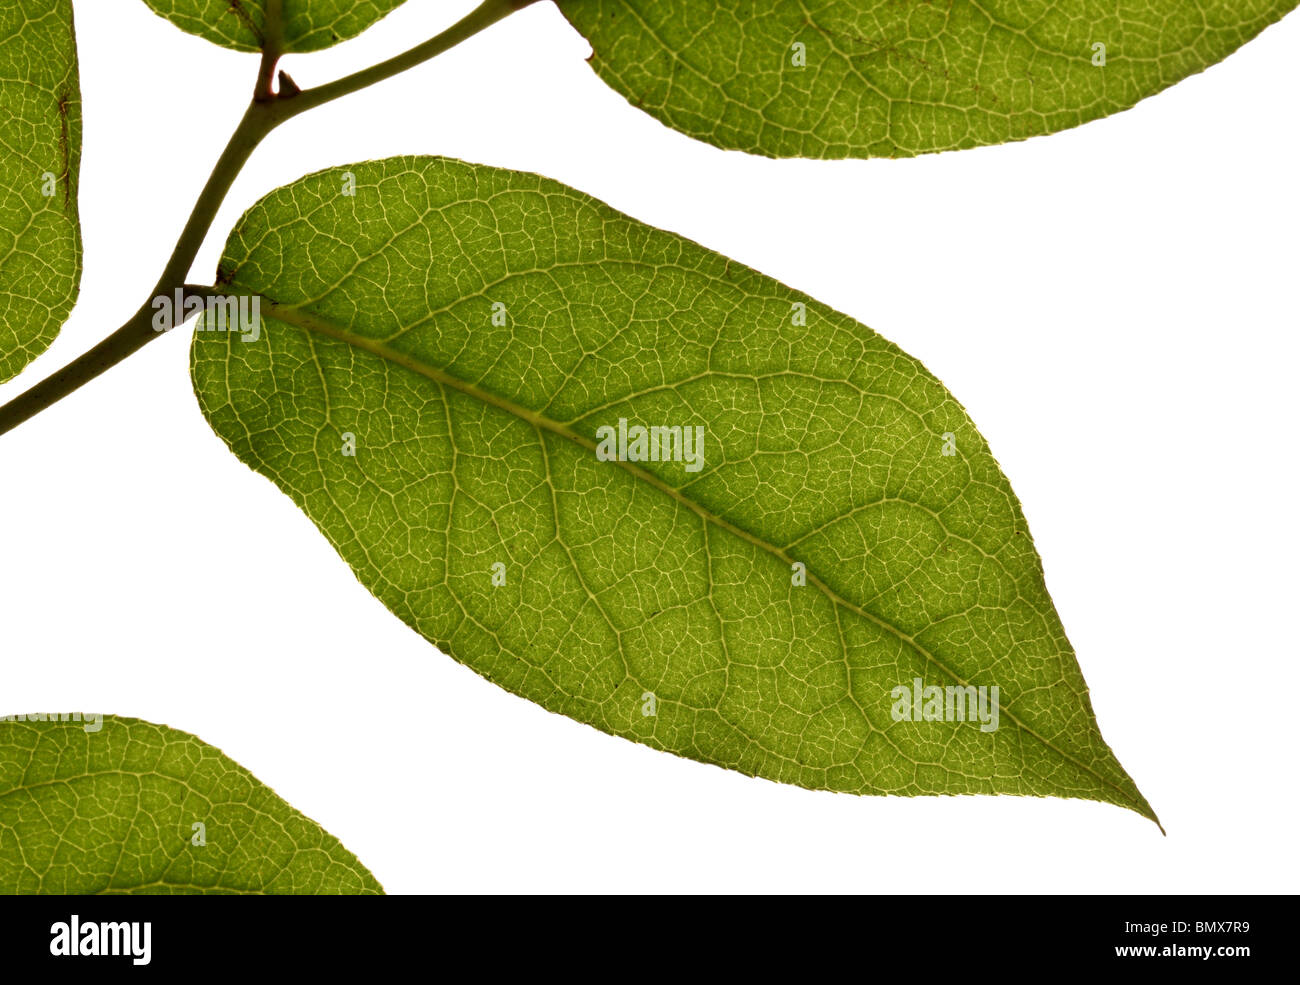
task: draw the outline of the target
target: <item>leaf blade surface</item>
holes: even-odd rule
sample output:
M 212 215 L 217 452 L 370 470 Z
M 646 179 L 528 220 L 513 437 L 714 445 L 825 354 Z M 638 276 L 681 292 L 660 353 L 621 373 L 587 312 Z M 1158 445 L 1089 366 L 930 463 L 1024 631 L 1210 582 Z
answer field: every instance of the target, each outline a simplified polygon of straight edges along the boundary
M 26 716 L 15 721 L 0 720 L 0 892 L 13 894 L 382 893 L 377 880 L 333 837 L 214 747 L 185 732 L 131 718 L 104 715 L 99 723 L 49 720 L 50 716 Z
M 202 412 L 239 458 L 277 483 L 309 515 L 372 593 L 424 637 L 502 687 L 598 728 L 682 755 L 799 786 L 863 793 L 1007 793 L 1092 797 L 1155 816 L 1100 737 L 1077 663 L 1051 603 L 1018 501 L 962 407 L 922 366 L 872 331 L 765 276 L 545 178 L 436 158 L 396 158 L 315 174 L 266 196 L 235 228 L 221 263 L 222 291 L 265 298 L 264 329 L 255 342 L 233 332 L 196 331 L 190 364 Z M 895 721 L 890 692 L 919 678 L 926 687 L 1000 687 L 1003 728 L 983 732 L 977 723 Z M 680 460 L 600 461 L 601 427 L 705 427 L 703 463 L 693 472 Z
M 405 0 L 284 0 L 284 50 L 291 53 L 321 50 L 356 36 L 399 6 Z M 144 0 L 151 9 L 183 30 L 225 47 L 243 51 L 258 51 L 262 49 L 266 0 Z
M 82 268 L 82 247 L 77 198 L 81 149 L 81 100 L 71 0 L 17 0 L 0 9 L 0 190 L 0 309 L 0 383 L 13 377 L 51 345 L 76 302 Z
M 948 0 L 745 0 L 706 5 L 686 0 L 556 0 L 563 13 L 593 47 L 591 65 L 600 78 L 634 104 L 667 125 L 716 146 L 776 157 L 899 157 L 1013 141 L 1070 128 L 1122 110 L 1219 61 L 1298 5 L 1295 0 Z

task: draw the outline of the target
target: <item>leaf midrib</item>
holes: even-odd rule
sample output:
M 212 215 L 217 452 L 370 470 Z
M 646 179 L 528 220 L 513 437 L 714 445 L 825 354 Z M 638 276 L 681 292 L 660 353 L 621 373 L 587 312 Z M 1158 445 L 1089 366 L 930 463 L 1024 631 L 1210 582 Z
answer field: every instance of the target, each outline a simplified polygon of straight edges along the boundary
M 504 411 L 536 428 L 569 440 L 595 454 L 596 443 L 563 424 L 412 357 L 380 341 L 362 336 L 300 307 L 280 303 L 259 293 L 259 303 L 266 316 L 304 330 L 317 333 L 360 349 L 479 401 Z M 613 461 L 636 478 L 649 484 L 703 519 L 791 566 L 794 562 L 781 548 L 717 515 L 650 472 L 631 462 Z M 834 604 L 849 610 L 905 644 L 962 687 L 971 685 L 913 637 L 888 621 L 841 596 L 805 565 L 806 577 Z M 1019 718 L 1010 707 L 1003 705 L 1000 712 L 1017 727 L 1063 759 L 1074 764 L 1117 793 L 1128 806 L 1156 823 L 1164 831 L 1155 813 L 1140 795 L 1136 799 L 1116 782 L 1060 747 Z

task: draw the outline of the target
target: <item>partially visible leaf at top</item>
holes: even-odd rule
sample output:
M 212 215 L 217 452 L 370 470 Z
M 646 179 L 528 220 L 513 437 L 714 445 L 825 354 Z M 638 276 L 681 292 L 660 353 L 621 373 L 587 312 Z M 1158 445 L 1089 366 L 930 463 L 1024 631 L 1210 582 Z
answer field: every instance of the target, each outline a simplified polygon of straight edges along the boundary
M 873 331 L 773 280 L 546 178 L 437 158 L 396 158 L 318 173 L 272 193 L 242 217 L 220 260 L 221 311 L 242 321 L 206 320 L 194 340 L 191 371 L 203 413 L 239 458 L 278 484 L 314 521 L 371 592 L 426 639 L 506 689 L 602 730 L 705 762 L 800 786 L 866 794 L 1027 794 L 1098 799 L 1155 817 L 1100 735 L 1081 673 L 1049 597 L 1020 506 L 980 435 L 953 396 L 917 362 Z
M 356 36 L 402 4 L 405 0 L 283 0 L 284 48 L 285 52 L 307 52 L 323 49 Z M 182 29 L 225 47 L 243 51 L 257 51 L 262 48 L 267 0 L 144 0 L 149 7 Z
M 333 837 L 217 749 L 188 733 L 132 718 L 46 713 L 0 718 L 0 894 L 80 894 L 99 893 L 166 894 L 373 894 L 383 892 L 373 875 Z
M 82 121 L 77 58 L 71 0 L 7 0 L 0 8 L 0 301 L 0 383 L 14 376 L 53 342 L 77 299 L 82 266 L 82 246 L 77 203 Z
M 591 65 L 599 76 L 627 99 L 671 127 L 718 146 L 777 157 L 899 157 L 1017 140 L 1070 128 L 1121 110 L 1220 60 L 1297 6 L 1298 0 L 736 0 L 708 4 L 695 0 L 556 0 L 563 13 L 593 46 Z

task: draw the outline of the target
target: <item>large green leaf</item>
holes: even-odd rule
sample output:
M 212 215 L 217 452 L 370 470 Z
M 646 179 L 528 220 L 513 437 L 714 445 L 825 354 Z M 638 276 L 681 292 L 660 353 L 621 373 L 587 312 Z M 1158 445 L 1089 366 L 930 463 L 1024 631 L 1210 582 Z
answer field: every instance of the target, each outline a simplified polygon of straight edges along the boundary
M 673 234 L 650 228 L 550 179 L 443 159 L 398 158 L 323 172 L 271 193 L 242 218 L 221 260 L 221 291 L 261 303 L 262 324 L 195 333 L 191 371 L 202 410 L 236 455 L 290 494 L 382 603 L 438 647 L 508 690 L 603 730 L 692 758 L 801 786 L 871 794 L 1003 793 L 1093 798 L 1155 816 L 1100 736 L 1081 674 L 1048 595 L 1018 501 L 961 406 L 921 365 L 874 332 L 770 279 Z M 1002 718 L 996 731 L 974 722 L 895 721 L 893 688 L 999 686 Z M 681 461 L 598 461 L 598 441 L 623 418 L 629 425 L 705 427 L 702 469 Z
M 285 52 L 305 52 L 323 49 L 356 36 L 400 5 L 405 0 L 283 0 Z M 144 0 L 149 7 L 182 29 L 225 47 L 243 51 L 261 50 L 267 0 Z
M 82 122 L 77 58 L 71 0 L 7 0 L 0 8 L 0 183 L 0 383 L 14 376 L 51 344 L 75 304 L 81 276 L 82 249 L 77 202 Z
M 734 0 L 719 4 L 690 0 L 556 0 L 562 11 L 593 46 L 592 66 L 600 77 L 633 103 L 675 129 L 716 145 L 777 157 L 897 157 L 1011 141 L 1062 130 L 1121 110 L 1220 60 L 1297 5 L 1297 0 L 828 0 Z
M 382 893 L 376 879 L 333 837 L 218 750 L 185 732 L 131 718 L 42 715 L 0 719 L 0 893 L 175 893 Z

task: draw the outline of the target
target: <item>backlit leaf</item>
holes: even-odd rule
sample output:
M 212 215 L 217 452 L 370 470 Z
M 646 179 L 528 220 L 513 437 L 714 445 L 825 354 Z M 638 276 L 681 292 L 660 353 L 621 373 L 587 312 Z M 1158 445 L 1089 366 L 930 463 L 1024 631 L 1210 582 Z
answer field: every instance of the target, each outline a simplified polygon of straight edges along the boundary
M 50 346 L 75 304 L 81 275 L 82 249 L 77 202 L 81 139 L 81 104 L 71 0 L 7 0 L 0 8 L 0 301 L 0 383 L 12 377 Z
M 698 760 L 787 783 L 864 794 L 1028 794 L 1097 799 L 1155 816 L 1100 736 L 1080 670 L 1051 603 L 1019 503 L 960 404 L 921 365 L 873 331 L 765 276 L 545 178 L 437 158 L 398 158 L 322 172 L 271 193 L 242 218 L 221 259 L 221 291 L 247 300 L 243 325 L 207 320 L 193 341 L 192 374 L 203 413 L 237 456 L 290 494 L 382 603 L 442 650 L 506 689 L 596 728 Z M 657 460 L 602 460 L 600 443 L 621 427 L 703 428 L 702 459 L 660 438 Z M 910 720 L 913 688 L 953 688 L 953 710 L 976 715 L 963 687 L 989 689 L 986 721 Z
M 718 146 L 778 157 L 897 157 L 1011 141 L 1062 130 L 1123 110 L 1220 60 L 1297 6 L 1297 0 L 736 0 L 708 4 L 690 0 L 556 0 L 561 10 L 593 46 L 592 67 L 599 76 L 634 104 L 675 129 Z
M 375 878 L 334 838 L 221 752 L 190 734 L 131 718 L 57 715 L 16 716 L 0 721 L 0 894 L 157 893 L 370 894 L 383 892 Z
M 285 52 L 305 52 L 323 49 L 358 35 L 401 4 L 405 0 L 283 0 Z M 256 51 L 262 48 L 266 0 L 144 0 L 149 7 L 182 29 L 225 47 L 246 51 Z

